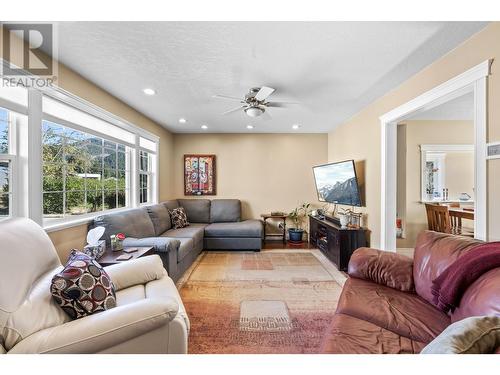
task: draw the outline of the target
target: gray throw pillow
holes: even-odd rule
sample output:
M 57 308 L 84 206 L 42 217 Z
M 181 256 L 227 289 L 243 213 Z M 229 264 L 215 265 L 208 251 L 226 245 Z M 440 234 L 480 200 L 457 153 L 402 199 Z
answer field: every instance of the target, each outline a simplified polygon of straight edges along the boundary
M 454 323 L 449 326 L 438 336 L 425 347 L 420 354 L 481 354 L 494 353 L 500 346 L 500 316 L 480 316 L 478 317 L 470 317 Z

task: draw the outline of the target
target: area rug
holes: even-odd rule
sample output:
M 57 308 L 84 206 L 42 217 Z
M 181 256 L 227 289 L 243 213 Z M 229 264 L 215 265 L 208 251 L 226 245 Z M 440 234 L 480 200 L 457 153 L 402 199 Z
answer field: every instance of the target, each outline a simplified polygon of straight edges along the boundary
M 345 277 L 317 250 L 271 250 L 259 253 L 213 252 L 204 252 L 191 268 L 179 285 L 181 296 L 191 322 L 188 353 L 318 353 L 336 308 Z

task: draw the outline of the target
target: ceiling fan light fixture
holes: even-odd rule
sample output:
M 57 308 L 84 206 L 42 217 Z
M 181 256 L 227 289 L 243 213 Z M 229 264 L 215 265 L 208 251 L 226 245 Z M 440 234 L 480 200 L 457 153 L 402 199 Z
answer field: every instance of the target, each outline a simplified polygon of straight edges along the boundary
M 257 117 L 263 114 L 265 110 L 259 107 L 255 107 L 251 106 L 253 107 L 249 107 L 244 110 L 246 114 L 250 117 Z

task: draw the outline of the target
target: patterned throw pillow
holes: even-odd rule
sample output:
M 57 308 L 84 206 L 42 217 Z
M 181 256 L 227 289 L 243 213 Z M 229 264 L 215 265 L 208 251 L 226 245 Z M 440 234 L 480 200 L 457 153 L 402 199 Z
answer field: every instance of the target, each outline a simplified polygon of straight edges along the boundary
M 187 216 L 183 207 L 179 207 L 169 211 L 170 213 L 172 224 L 175 230 L 176 229 L 183 228 L 189 226 L 189 224 L 187 220 Z
M 114 286 L 110 278 L 104 269 L 94 260 L 87 255 L 77 250 L 72 250 L 64 269 L 53 277 L 51 285 L 51 294 L 56 302 L 72 319 L 76 319 L 99 312 L 110 309 L 116 306 L 116 298 Z

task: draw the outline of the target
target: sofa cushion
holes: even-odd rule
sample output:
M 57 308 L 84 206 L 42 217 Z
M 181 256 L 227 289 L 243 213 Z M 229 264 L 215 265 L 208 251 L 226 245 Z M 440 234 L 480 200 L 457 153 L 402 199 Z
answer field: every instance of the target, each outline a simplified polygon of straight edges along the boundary
M 500 268 L 496 268 L 485 273 L 470 285 L 462 296 L 458 308 L 455 309 L 451 315 L 452 322 L 455 322 L 471 316 L 478 316 L 491 315 L 500 316 L 500 295 L 499 291 L 500 281 Z
M 110 309 L 116 306 L 116 298 L 114 286 L 110 278 L 104 269 L 94 260 L 87 255 L 76 250 L 72 250 L 65 267 L 53 277 L 50 290 L 54 300 L 72 320 Z
M 434 340 L 422 350 L 421 354 L 493 354 L 500 345 L 500 316 L 477 316 L 475 317 L 470 317 L 452 324 L 448 327 Z
M 413 262 L 411 258 L 395 253 L 363 247 L 354 251 L 349 261 L 348 268 L 348 272 L 349 276 L 374 282 L 374 283 L 387 286 L 405 292 L 414 292 L 413 271 Z
M 187 216 L 183 207 L 179 207 L 169 211 L 172 223 L 172 225 L 174 229 L 183 228 L 189 226 L 189 223 L 187 219 Z
M 132 237 L 136 238 L 151 237 L 155 236 L 155 231 L 153 223 L 146 209 L 144 208 L 137 208 L 99 216 L 94 219 L 94 226 L 103 226 L 105 230 L 103 237 L 109 245 L 110 236 L 119 233 L 124 233 L 126 237 Z
M 241 219 L 241 204 L 240 200 L 236 199 L 215 199 L 211 201 L 210 212 L 210 223 L 235 222 L 239 222 Z
M 352 316 L 367 321 L 405 337 L 424 343 L 430 342 L 450 324 L 450 318 L 444 313 L 428 303 L 416 294 L 403 292 L 365 280 L 353 278 L 349 278 L 345 284 L 338 305 L 337 312 Z
M 146 208 L 151 219 L 153 223 L 154 229 L 157 236 L 168 230 L 172 227 L 170 215 L 168 210 L 164 204 L 154 204 L 156 205 L 147 206 Z
M 192 238 L 176 238 L 180 241 L 180 245 L 179 247 L 177 261 L 178 263 L 182 261 L 185 257 L 187 255 L 194 250 L 194 242 Z
M 162 238 L 165 238 L 171 240 L 175 240 L 179 242 L 179 246 L 177 251 L 178 253 L 177 257 L 177 261 L 178 263 L 182 261 L 187 254 L 194 250 L 194 242 L 193 238 L 179 238 L 181 237 L 176 238 L 168 237 L 168 236 L 167 232 L 162 235 Z
M 206 199 L 179 199 L 178 201 L 180 206 L 184 208 L 186 212 L 189 223 L 209 223 L 210 217 L 210 200 Z
M 362 319 L 343 314 L 336 314 L 333 319 L 327 336 L 322 344 L 321 352 L 335 354 L 408 354 L 419 353 L 426 344 L 415 340 L 401 336 L 396 333 Z
M 162 204 L 166 207 L 169 211 L 179 207 L 178 201 L 176 200 L 169 200 L 161 203 Z
M 164 253 L 172 251 L 178 251 L 179 246 L 180 242 L 175 239 L 170 238 L 158 237 L 135 238 L 129 237 L 124 240 L 124 246 L 131 247 L 141 247 L 150 246 L 154 247 L 155 251 Z
M 431 291 L 432 281 L 438 277 L 450 264 L 477 245 L 482 243 L 481 241 L 465 237 L 430 231 L 423 231 L 417 238 L 414 256 L 414 261 L 413 274 L 416 293 L 430 303 L 434 305 L 434 299 Z
M 220 223 L 213 223 L 206 226 L 205 231 L 205 237 L 224 237 L 222 238 L 232 237 L 239 238 L 237 237 L 256 238 L 262 238 L 263 228 L 262 222 L 259 220 L 247 220 L 242 222 Z
M 175 229 L 171 229 L 162 234 L 162 237 L 179 238 L 192 238 L 195 243 L 202 241 L 204 236 L 204 230 L 207 224 L 191 224 L 190 226 L 183 228 Z

